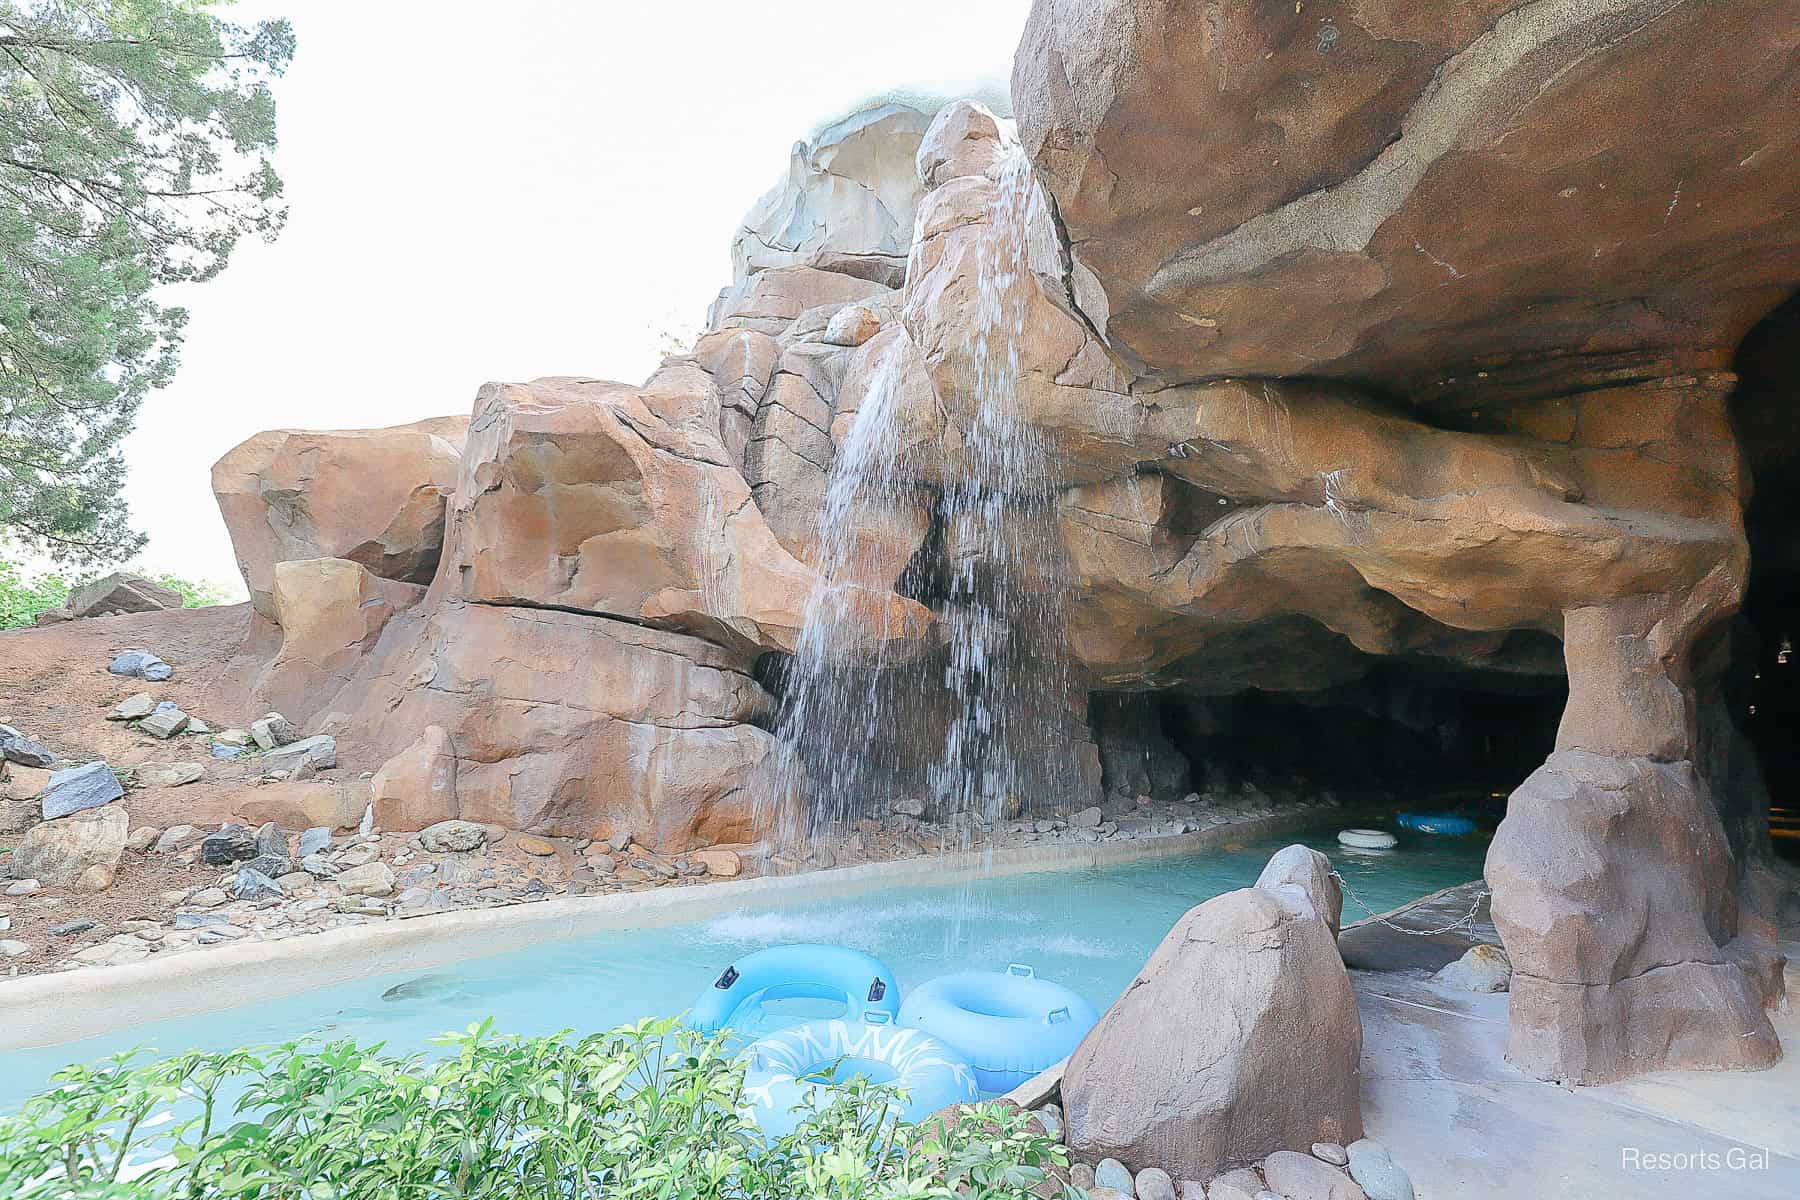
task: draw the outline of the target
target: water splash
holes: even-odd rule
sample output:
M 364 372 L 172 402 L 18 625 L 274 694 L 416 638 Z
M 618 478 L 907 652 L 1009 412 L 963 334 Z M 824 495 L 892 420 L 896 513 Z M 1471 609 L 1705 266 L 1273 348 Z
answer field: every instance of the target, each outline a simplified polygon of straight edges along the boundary
M 945 398 L 961 427 L 959 448 L 931 474 L 942 477 L 933 496 L 903 459 L 898 423 L 908 345 L 897 338 L 882 349 L 831 470 L 813 557 L 818 576 L 794 655 L 782 677 L 780 812 L 757 815 L 779 846 L 823 845 L 862 818 L 885 817 L 897 798 L 922 800 L 940 832 L 939 849 L 967 848 L 1005 817 L 1067 806 L 1080 784 L 1074 752 L 1082 719 L 1066 649 L 1063 591 L 1069 571 L 1054 503 L 1058 489 L 1050 446 L 1021 408 L 1021 348 L 1036 284 L 1030 262 L 1032 227 L 1047 228 L 1049 218 L 1023 152 L 1015 150 L 999 177 L 975 251 L 976 306 L 966 354 L 973 378 L 969 396 Z M 905 655 L 855 636 L 858 617 L 895 585 L 893 562 L 881 552 L 880 529 L 924 503 L 931 504 L 931 531 L 898 586 L 935 611 L 932 645 Z

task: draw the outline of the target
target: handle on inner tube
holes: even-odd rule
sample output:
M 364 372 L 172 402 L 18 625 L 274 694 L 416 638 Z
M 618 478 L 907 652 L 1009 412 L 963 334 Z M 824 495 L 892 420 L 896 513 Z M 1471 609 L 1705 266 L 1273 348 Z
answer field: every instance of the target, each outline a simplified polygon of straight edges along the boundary
M 1047 1024 L 1055 1024 L 1065 1022 L 1071 1019 L 1070 1009 L 1065 1005 L 1052 1010 L 1047 1014 L 1045 1019 Z
M 875 1009 L 865 1009 L 861 1018 L 864 1024 L 879 1025 L 887 1025 L 893 1023 L 893 1014 L 883 1010 Z
M 1023 978 L 1035 978 L 1034 968 L 1025 964 L 1014 963 L 1008 965 L 1007 974 L 1013 976 Z

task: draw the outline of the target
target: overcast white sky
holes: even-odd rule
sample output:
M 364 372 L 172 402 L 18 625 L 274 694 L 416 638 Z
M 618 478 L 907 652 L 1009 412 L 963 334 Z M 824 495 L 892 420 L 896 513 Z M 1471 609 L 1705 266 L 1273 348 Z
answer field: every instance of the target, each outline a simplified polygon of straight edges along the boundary
M 260 429 L 370 427 L 466 410 L 482 381 L 578 372 L 638 382 L 655 366 L 662 330 L 696 331 L 713 294 L 729 280 L 728 241 L 744 213 L 784 172 L 791 143 L 863 98 L 896 87 L 963 94 L 1005 79 L 1030 0 L 911 0 L 902 8 L 827 0 L 503 0 L 241 0 L 236 20 L 286 13 L 297 27 L 298 56 L 278 87 L 280 154 L 291 221 L 276 245 L 242 243 L 224 276 L 178 297 L 192 312 L 180 373 L 172 386 L 149 399 L 127 449 L 132 517 L 152 539 L 141 563 L 242 588 L 208 482 L 212 462 Z

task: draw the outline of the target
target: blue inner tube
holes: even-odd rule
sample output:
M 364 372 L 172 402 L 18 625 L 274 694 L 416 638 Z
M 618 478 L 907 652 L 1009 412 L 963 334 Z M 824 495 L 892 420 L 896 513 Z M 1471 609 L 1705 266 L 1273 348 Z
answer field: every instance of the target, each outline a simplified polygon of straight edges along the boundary
M 1467 817 L 1449 813 L 1419 813 L 1403 812 L 1398 815 L 1397 822 L 1404 828 L 1422 833 L 1455 836 L 1462 836 L 1475 832 L 1475 823 Z
M 688 1026 L 702 1032 L 715 1032 L 732 1024 L 745 1005 L 769 1000 L 804 998 L 839 1001 L 847 1013 L 882 1012 L 891 1016 L 899 1012 L 899 987 L 892 972 L 874 956 L 846 947 L 818 944 L 795 944 L 759 950 L 732 963 L 694 1003 L 687 1017 Z
M 912 1124 L 951 1104 L 975 1102 L 979 1097 L 975 1071 L 952 1047 L 922 1031 L 894 1026 L 890 1013 L 874 1009 L 858 1021 L 835 1020 L 811 1022 L 760 1039 L 751 1045 L 744 1087 L 745 1112 L 770 1139 L 784 1136 L 830 1099 L 826 1088 L 817 1085 L 863 1076 L 871 1082 L 903 1089 L 907 1096 L 891 1106 L 888 1113 Z
M 1031 967 L 1014 964 L 1005 972 L 969 972 L 946 975 L 927 982 L 908 995 L 900 1010 L 900 1024 L 925 1030 L 963 1054 L 973 1066 L 983 1092 L 1006 1092 L 1070 1055 L 1100 1016 L 1082 996 L 1062 985 L 1036 977 Z

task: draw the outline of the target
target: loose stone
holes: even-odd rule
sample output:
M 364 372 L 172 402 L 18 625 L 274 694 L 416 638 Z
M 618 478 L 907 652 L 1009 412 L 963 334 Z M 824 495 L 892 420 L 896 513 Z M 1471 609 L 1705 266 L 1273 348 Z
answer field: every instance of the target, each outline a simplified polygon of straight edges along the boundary
M 1095 1186 L 1103 1188 L 1110 1187 L 1127 1196 L 1135 1195 L 1133 1178 L 1129 1170 L 1117 1159 L 1107 1158 L 1096 1164 L 1094 1178 Z
M 466 852 L 476 850 L 487 842 L 487 832 L 485 826 L 472 822 L 452 819 L 438 822 L 425 828 L 419 835 L 420 842 L 424 849 L 433 853 Z
M 1166 1172 L 1158 1168 L 1147 1168 L 1138 1173 L 1135 1179 L 1135 1194 L 1139 1200 L 1178 1200 L 1173 1180 Z
M 1311 1146 L 1311 1153 L 1319 1159 L 1334 1166 L 1342 1167 L 1347 1166 L 1349 1160 L 1346 1150 L 1342 1145 L 1335 1143 L 1317 1142 Z
M 294 725 L 278 712 L 272 712 L 250 724 L 248 731 L 249 738 L 262 750 L 269 751 L 297 742 L 300 736 Z
M 166 740 L 184 731 L 188 726 L 190 719 L 187 714 L 170 702 L 165 701 L 157 706 L 150 715 L 139 722 L 138 727 L 141 731 L 161 740 Z
M 155 699 L 148 693 L 137 693 L 121 701 L 109 714 L 107 720 L 118 721 L 139 720 L 150 715 L 156 707 Z
M 515 840 L 516 847 L 527 854 L 539 857 L 547 857 L 556 854 L 556 847 L 554 843 L 537 835 L 520 833 Z
M 40 798 L 40 810 L 45 821 L 55 820 L 83 810 L 101 807 L 121 798 L 125 793 L 122 786 L 106 761 L 97 761 L 53 773 Z
M 40 743 L 16 733 L 0 734 L 0 759 L 26 767 L 44 769 L 52 767 L 57 760 L 56 755 Z
M 188 903 L 194 907 L 204 909 L 215 908 L 225 903 L 228 898 L 224 890 L 218 887 L 207 887 L 196 892 L 189 898 Z
M 245 827 L 235 824 L 227 824 L 218 831 L 205 837 L 201 843 L 201 861 L 209 865 L 226 866 L 256 857 L 257 849 L 255 836 Z
M 1370 1200 L 1415 1200 L 1415 1193 L 1408 1173 L 1394 1162 L 1386 1149 L 1372 1140 L 1362 1139 L 1351 1144 L 1347 1149 L 1350 1175 L 1359 1184 Z
M 268 897 L 280 897 L 286 894 L 278 883 L 271 877 L 252 865 L 247 864 L 239 867 L 232 885 L 232 894 L 239 900 L 252 900 Z M 258 862 L 264 860 L 258 859 L 251 862 Z
M 329 828 L 320 826 L 307 829 L 300 836 L 296 852 L 302 859 L 329 849 L 331 844 L 331 832 Z
M 201 764 L 189 762 L 178 762 L 166 763 L 152 762 L 138 765 L 135 769 L 136 782 L 141 786 L 165 788 L 177 787 L 199 781 L 204 775 L 204 769 Z
M 14 897 L 30 895 L 40 890 L 42 885 L 38 879 L 28 878 L 14 882 L 6 887 L 5 894 Z

